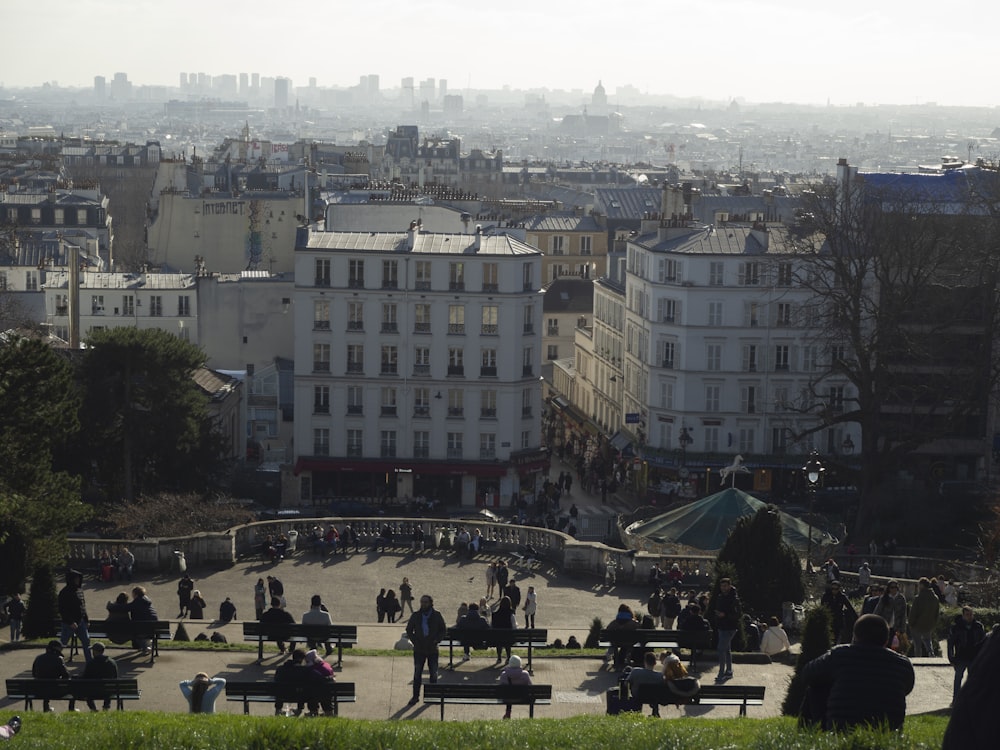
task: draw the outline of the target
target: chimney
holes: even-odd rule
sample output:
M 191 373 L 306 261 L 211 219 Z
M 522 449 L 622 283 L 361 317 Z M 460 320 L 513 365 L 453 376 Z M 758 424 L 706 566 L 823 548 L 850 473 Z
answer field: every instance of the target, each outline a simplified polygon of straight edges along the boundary
M 478 251 L 481 247 L 481 239 L 483 234 L 482 225 L 477 225 L 474 239 L 473 248 Z
M 752 226 L 746 249 L 747 251 L 766 252 L 769 246 L 769 231 L 764 223 L 755 221 Z M 749 241 L 752 238 L 757 241 L 758 247 L 752 247 Z
M 410 221 L 409 228 L 407 234 L 407 250 L 413 250 L 415 243 L 415 236 L 418 230 L 418 223 L 415 221 Z

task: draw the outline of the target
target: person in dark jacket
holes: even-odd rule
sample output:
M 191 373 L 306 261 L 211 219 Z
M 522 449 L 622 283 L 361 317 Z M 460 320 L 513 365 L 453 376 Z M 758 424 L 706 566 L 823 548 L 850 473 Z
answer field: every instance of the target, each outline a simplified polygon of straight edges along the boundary
M 491 618 L 491 628 L 495 630 L 498 629 L 514 629 L 517 627 L 516 620 L 516 613 L 512 603 L 509 597 L 505 595 L 501 598 L 497 607 L 493 612 Z M 501 652 L 505 650 L 507 660 L 511 655 L 511 645 L 505 646 L 496 646 L 497 654 L 496 664 L 502 663 L 503 659 Z
M 965 605 L 962 609 L 961 614 L 955 617 L 950 627 L 947 648 L 948 661 L 954 667 L 953 702 L 957 701 L 962 684 L 963 676 L 974 660 L 986 636 L 983 624 L 976 618 L 972 606 Z
M 67 572 L 65 587 L 58 593 L 58 607 L 61 623 L 60 641 L 64 646 L 68 644 L 73 634 L 78 638 L 84 653 L 85 660 L 89 662 L 92 657 L 88 627 L 89 619 L 87 614 L 85 598 L 82 590 L 83 580 L 83 574 L 79 571 L 72 569 Z
M 70 679 L 69 674 L 62 657 L 63 644 L 58 640 L 50 640 L 45 651 L 36 657 L 32 665 L 32 677 L 36 679 Z M 51 712 L 50 700 L 46 698 L 43 702 L 43 712 Z M 75 710 L 75 701 L 70 700 L 69 711 Z
M 194 582 L 186 572 L 178 583 L 177 592 L 179 603 L 179 611 L 178 618 L 182 617 L 188 614 L 192 593 L 194 590 Z
M 294 617 L 288 612 L 281 608 L 281 599 L 277 596 L 273 596 L 271 600 L 271 608 L 261 614 L 260 623 L 295 623 Z M 280 654 L 284 654 L 286 651 L 285 641 L 276 641 Z
M 732 659 L 732 642 L 738 630 L 742 615 L 740 599 L 736 590 L 729 578 L 722 578 L 719 583 L 719 592 L 715 598 L 714 605 L 715 625 L 718 637 L 718 643 L 717 647 L 719 671 L 716 679 L 716 683 L 733 678 Z
M 847 596 L 842 589 L 842 583 L 838 580 L 834 580 L 821 598 L 821 605 L 827 608 L 830 613 L 831 627 L 836 643 L 841 644 L 850 642 L 854 623 L 857 618 L 857 613 Z
M 802 672 L 807 688 L 807 718 L 821 718 L 823 728 L 827 730 L 845 730 L 857 725 L 886 725 L 893 730 L 901 729 L 905 717 L 906 697 L 914 688 L 914 671 L 909 659 L 888 649 L 890 627 L 881 616 L 870 614 L 858 618 L 854 626 L 852 644 L 837 646 L 807 664 Z
M 94 679 L 98 680 L 115 679 L 119 676 L 118 668 L 116 662 L 105 654 L 104 644 L 100 642 L 95 642 L 92 647 L 94 655 L 92 660 L 87 663 L 82 675 L 83 679 Z M 104 698 L 103 710 L 108 711 L 111 706 L 111 696 Z M 97 711 L 94 699 L 87 699 L 87 706 L 92 711 Z
M 969 668 L 969 678 L 954 701 L 950 718 L 943 739 L 942 750 L 967 750 L 992 747 L 1000 734 L 1000 714 L 996 709 L 1000 702 L 1000 682 L 996 678 L 1000 665 L 1000 627 L 994 626 L 993 631 L 979 644 L 978 653 Z
M 414 706 L 419 700 L 423 667 L 425 662 L 430 675 L 429 679 L 432 684 L 437 682 L 439 648 L 438 644 L 444 639 L 447 629 L 443 616 L 433 608 L 433 598 L 425 593 L 420 598 L 420 608 L 409 617 L 406 628 L 406 634 L 413 645 L 414 673 L 413 680 L 413 695 L 407 706 Z
M 236 618 L 237 612 L 235 605 L 232 602 L 230 597 L 226 597 L 224 601 L 220 604 L 219 613 L 219 620 L 223 623 L 227 623 L 232 621 Z
M 156 611 L 146 593 L 146 589 L 141 586 L 137 586 L 132 589 L 132 600 L 129 604 L 129 612 L 131 621 L 155 621 L 159 619 Z M 138 639 L 133 642 L 133 647 L 140 649 L 144 655 L 149 653 L 150 650 L 149 641 L 145 639 Z
M 481 631 L 487 630 L 491 627 L 489 622 L 482 616 L 479 609 L 479 605 L 475 603 L 471 603 L 467 614 L 460 619 L 455 627 L 465 630 Z M 468 661 L 470 658 L 470 651 L 471 647 L 482 648 L 482 643 L 471 636 L 467 639 L 462 637 L 463 653 L 462 661 Z

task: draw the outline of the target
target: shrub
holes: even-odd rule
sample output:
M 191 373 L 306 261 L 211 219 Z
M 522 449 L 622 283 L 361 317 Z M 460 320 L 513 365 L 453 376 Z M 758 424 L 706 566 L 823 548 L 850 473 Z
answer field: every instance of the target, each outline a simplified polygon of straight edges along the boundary
M 51 568 L 47 563 L 40 563 L 35 566 L 29 591 L 27 607 L 23 625 L 24 636 L 29 639 L 40 638 L 50 638 L 56 635 L 55 623 L 59 617 L 55 584 Z
M 185 627 L 184 623 L 180 622 L 175 633 L 173 640 L 178 641 L 192 641 L 188 634 Z
M 592 622 L 584 646 L 586 648 L 599 648 L 600 638 L 599 636 L 602 629 L 602 622 L 600 618 L 595 617 Z
M 801 673 L 806 664 L 829 650 L 832 645 L 831 621 L 829 610 L 822 606 L 815 606 L 807 612 L 803 630 L 801 649 L 788 690 L 782 705 L 782 714 L 790 716 L 799 716 L 805 693 L 805 684 Z

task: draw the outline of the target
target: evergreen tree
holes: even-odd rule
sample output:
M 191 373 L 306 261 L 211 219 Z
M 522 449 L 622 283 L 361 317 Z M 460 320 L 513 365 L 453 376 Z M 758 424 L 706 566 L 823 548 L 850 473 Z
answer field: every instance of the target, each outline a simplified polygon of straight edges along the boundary
M 51 567 L 45 563 L 39 563 L 34 569 L 29 592 L 25 617 L 23 623 L 24 636 L 29 639 L 42 638 L 50 638 L 56 635 L 55 622 L 59 619 L 56 589 Z
M 807 612 L 803 630 L 801 649 L 789 687 L 782 705 L 782 714 L 789 716 L 799 716 L 805 693 L 805 684 L 801 673 L 806 664 L 828 651 L 833 643 L 829 610 L 822 606 L 815 606 Z
M 782 613 L 782 604 L 787 601 L 801 602 L 804 597 L 801 562 L 795 550 L 783 540 L 780 518 L 775 506 L 767 506 L 756 513 L 739 519 L 719 553 L 716 565 L 727 564 L 733 567 L 730 577 L 739 582 L 739 593 L 745 610 L 763 619 Z

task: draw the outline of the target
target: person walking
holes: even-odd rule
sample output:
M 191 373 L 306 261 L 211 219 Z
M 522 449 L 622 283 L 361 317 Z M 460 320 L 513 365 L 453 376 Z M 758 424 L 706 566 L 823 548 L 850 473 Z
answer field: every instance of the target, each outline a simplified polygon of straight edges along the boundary
M 179 601 L 179 611 L 178 618 L 183 617 L 188 614 L 189 610 L 192 593 L 194 590 L 194 582 L 186 572 L 178 583 L 177 589 L 177 593 Z
M 79 639 L 84 655 L 85 661 L 89 662 L 92 657 L 88 627 L 89 621 L 84 594 L 82 589 L 83 581 L 83 575 L 79 570 L 69 569 L 66 578 L 66 585 L 59 591 L 57 604 L 61 622 L 60 640 L 65 647 L 74 635 Z
M 401 616 L 405 613 L 406 608 L 409 606 L 410 614 L 414 613 L 412 587 L 407 577 L 403 577 L 402 581 L 399 587 L 400 612 Z
M 414 673 L 413 678 L 413 694 L 407 706 L 416 705 L 420 697 L 421 681 L 424 665 L 426 665 L 429 673 L 429 682 L 436 685 L 438 674 L 439 643 L 445 637 L 447 630 L 443 616 L 433 606 L 433 598 L 429 595 L 425 594 L 421 596 L 419 610 L 411 615 L 406 625 L 406 634 L 413 645 Z
M 259 578 L 254 587 L 254 603 L 256 618 L 259 621 L 266 608 L 267 597 L 267 589 L 263 579 Z
M 384 606 L 387 623 L 395 623 L 399 617 L 402 609 L 394 590 L 390 589 L 386 593 L 384 601 Z
M 523 610 L 525 617 L 525 628 L 535 629 L 535 617 L 537 609 L 537 595 L 534 586 L 529 586 L 525 597 Z
M 913 657 L 926 657 L 935 655 L 935 649 L 932 636 L 937 623 L 940 607 L 940 602 L 933 590 L 930 580 L 924 576 L 918 580 L 918 592 L 911 606 L 909 621 L 910 628 L 913 638 Z
M 19 592 L 15 592 L 9 601 L 4 605 L 9 619 L 10 631 L 10 638 L 11 642 L 16 642 L 20 640 L 23 619 L 26 613 L 26 606 Z
M 732 584 L 731 580 L 727 577 L 721 579 L 719 585 L 719 592 L 716 596 L 714 604 L 715 624 L 718 636 L 718 643 L 717 647 L 719 671 L 715 682 L 720 682 L 733 678 L 732 657 L 732 641 L 738 629 L 742 617 L 740 600 L 736 589 Z
M 963 677 L 975 658 L 986 636 L 984 625 L 975 616 L 972 606 L 964 605 L 960 614 L 955 617 L 950 627 L 947 645 L 948 662 L 954 667 L 953 702 L 957 701 L 962 684 Z
M 517 625 L 515 611 L 512 605 L 509 597 L 503 595 L 498 606 L 492 615 L 491 622 L 491 626 L 493 630 L 504 629 L 516 629 Z M 497 654 L 496 664 L 500 664 L 503 660 L 501 656 L 501 651 L 505 649 L 508 660 L 511 655 L 511 645 L 506 646 L 496 646 Z
M 486 582 L 487 588 L 486 593 L 487 599 L 491 599 L 493 596 L 497 581 L 497 563 L 492 560 L 486 571 Z

